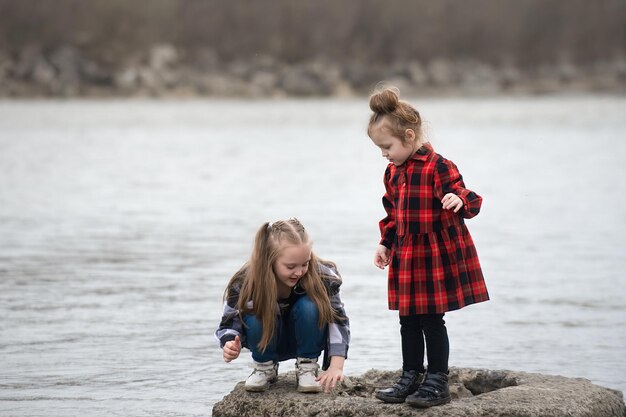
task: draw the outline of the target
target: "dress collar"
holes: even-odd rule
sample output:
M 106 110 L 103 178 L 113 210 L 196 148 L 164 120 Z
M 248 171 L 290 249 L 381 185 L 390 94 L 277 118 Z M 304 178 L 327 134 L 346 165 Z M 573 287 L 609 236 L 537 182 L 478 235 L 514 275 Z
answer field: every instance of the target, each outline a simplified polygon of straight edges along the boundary
M 426 161 L 430 157 L 434 150 L 430 142 L 425 142 L 409 159 L 422 161 Z

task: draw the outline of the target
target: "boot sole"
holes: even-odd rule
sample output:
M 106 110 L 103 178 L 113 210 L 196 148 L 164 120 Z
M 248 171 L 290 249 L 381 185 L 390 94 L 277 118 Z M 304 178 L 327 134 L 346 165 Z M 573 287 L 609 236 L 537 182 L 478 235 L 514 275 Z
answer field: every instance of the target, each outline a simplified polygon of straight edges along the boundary
M 412 400 L 408 398 L 406 399 L 406 403 L 413 407 L 424 408 L 446 404 L 450 402 L 451 401 L 451 397 L 446 397 L 441 399 L 430 401 L 429 401 Z
M 380 400 L 386 403 L 401 403 L 405 402 L 405 398 L 388 397 L 376 394 L 375 397 Z

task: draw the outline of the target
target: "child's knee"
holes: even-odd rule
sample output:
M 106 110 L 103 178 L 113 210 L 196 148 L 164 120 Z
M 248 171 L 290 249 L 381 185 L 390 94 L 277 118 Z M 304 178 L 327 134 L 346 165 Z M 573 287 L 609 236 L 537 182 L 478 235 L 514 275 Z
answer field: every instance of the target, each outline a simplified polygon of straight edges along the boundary
M 316 321 L 319 314 L 318 308 L 314 301 L 307 295 L 299 298 L 295 303 L 293 307 L 293 313 L 301 318 L 314 318 Z
M 243 320 L 246 326 L 249 327 L 262 327 L 262 324 L 260 320 L 253 314 L 246 314 L 244 315 L 243 316 Z
M 243 331 L 246 335 L 246 339 L 258 339 L 262 336 L 263 328 L 262 323 L 254 314 L 248 314 L 243 316 L 244 327 Z

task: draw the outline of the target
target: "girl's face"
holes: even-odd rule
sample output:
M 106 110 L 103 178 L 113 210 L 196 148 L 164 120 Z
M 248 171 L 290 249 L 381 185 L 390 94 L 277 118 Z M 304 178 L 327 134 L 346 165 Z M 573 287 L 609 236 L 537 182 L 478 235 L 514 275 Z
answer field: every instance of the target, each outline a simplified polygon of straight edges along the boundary
M 403 141 L 399 138 L 392 135 L 390 129 L 386 127 L 387 122 L 383 120 L 370 128 L 370 136 L 373 143 L 381 149 L 383 157 L 387 158 L 389 162 L 397 166 L 401 165 L 413 155 L 417 149 L 417 141 L 415 136 L 415 132 L 411 129 L 405 130 L 405 140 Z
M 311 249 L 309 245 L 305 244 L 295 245 L 286 246 L 280 250 L 280 254 L 274 263 L 273 268 L 277 281 L 277 285 L 279 294 L 283 294 L 290 293 L 291 289 L 296 285 L 301 277 L 307 272 L 311 255 Z

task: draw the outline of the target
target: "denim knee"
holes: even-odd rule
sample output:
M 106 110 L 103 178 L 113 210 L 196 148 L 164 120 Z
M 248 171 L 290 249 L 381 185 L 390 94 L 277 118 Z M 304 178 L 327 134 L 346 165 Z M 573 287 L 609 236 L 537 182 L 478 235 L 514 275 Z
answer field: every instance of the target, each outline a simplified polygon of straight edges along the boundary
M 296 340 L 296 357 L 317 358 L 321 353 L 325 344 L 325 337 L 327 330 L 327 326 L 319 327 L 319 311 L 317 305 L 309 296 L 305 295 L 298 299 L 294 304 L 292 308 L 290 323 L 294 335 Z
M 276 360 L 277 358 L 276 348 L 277 340 L 277 334 L 275 333 L 273 338 L 263 353 L 258 349 L 258 343 L 261 341 L 263 333 L 263 327 L 261 322 L 254 314 L 248 314 L 243 316 L 243 318 L 245 325 L 245 332 L 246 336 L 244 346 L 248 348 L 251 351 L 253 359 L 259 362 L 264 362 L 270 360 Z
M 311 320 L 317 323 L 319 315 L 319 311 L 317 306 L 313 300 L 307 295 L 304 295 L 297 300 L 294 304 L 292 308 L 292 314 L 299 320 Z

